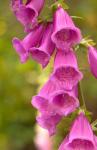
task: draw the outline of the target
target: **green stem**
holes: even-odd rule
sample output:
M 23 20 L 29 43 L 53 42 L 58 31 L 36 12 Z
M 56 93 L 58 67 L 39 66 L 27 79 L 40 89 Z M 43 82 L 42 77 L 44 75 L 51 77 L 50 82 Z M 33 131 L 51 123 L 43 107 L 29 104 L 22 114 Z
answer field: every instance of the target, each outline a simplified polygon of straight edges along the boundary
M 79 83 L 79 88 L 81 97 L 79 99 L 81 100 L 82 106 L 86 111 L 86 106 L 84 96 L 82 86 L 81 80 Z
M 93 122 L 92 123 L 91 125 L 93 126 L 93 127 L 97 125 L 97 119 Z

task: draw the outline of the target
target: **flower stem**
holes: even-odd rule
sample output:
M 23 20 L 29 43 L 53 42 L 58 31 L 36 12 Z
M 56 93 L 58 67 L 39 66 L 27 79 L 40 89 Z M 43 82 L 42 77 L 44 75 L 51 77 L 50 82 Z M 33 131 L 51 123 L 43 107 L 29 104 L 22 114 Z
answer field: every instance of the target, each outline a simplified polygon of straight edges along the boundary
M 93 127 L 97 125 L 97 119 L 93 122 L 92 123 L 91 125 L 93 126 Z
M 82 105 L 82 106 L 86 111 L 86 105 L 83 92 L 81 80 L 79 83 L 79 96 L 80 94 L 79 99 L 82 101 L 80 101 Z

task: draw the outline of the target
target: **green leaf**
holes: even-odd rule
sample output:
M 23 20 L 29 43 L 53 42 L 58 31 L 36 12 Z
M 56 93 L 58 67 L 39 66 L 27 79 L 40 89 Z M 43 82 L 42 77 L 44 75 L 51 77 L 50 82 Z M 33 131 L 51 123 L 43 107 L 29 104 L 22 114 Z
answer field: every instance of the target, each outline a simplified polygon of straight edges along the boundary
M 88 46 L 95 46 L 97 44 L 93 41 L 94 40 L 88 37 L 90 36 L 83 38 L 80 43 L 82 45 L 87 47 Z
M 79 16 L 70 16 L 75 19 L 79 19 L 84 20 L 84 18 Z
M 93 127 L 97 126 L 97 119 L 93 122 L 92 121 L 92 125 L 91 123 L 92 127 Z
M 92 126 L 93 131 L 97 131 L 97 128 L 93 126 L 93 128 Z

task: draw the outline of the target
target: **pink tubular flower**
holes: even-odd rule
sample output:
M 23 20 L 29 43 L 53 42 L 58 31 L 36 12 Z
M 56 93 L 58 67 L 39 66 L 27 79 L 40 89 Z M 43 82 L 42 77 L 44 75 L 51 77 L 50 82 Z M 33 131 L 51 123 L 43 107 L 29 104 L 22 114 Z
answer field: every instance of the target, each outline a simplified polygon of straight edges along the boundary
M 88 59 L 90 67 L 92 73 L 95 77 L 96 79 L 97 77 L 97 51 L 94 47 L 90 46 L 88 49 Z
M 48 80 L 41 90 L 40 90 L 39 94 L 33 97 L 32 98 L 32 102 L 31 100 L 32 105 L 36 108 L 41 112 L 43 113 L 46 112 L 48 113 L 49 104 L 49 100 L 52 93 L 57 90 L 58 86 L 57 88 L 56 83 L 51 80 Z
M 59 146 L 59 150 L 97 150 L 97 144 L 96 146 L 95 135 L 94 137 L 92 129 L 87 119 L 84 115 L 85 114 L 81 113 L 80 114 L 76 119 L 73 124 L 69 134 L 62 143 L 60 147 Z
M 42 114 L 41 116 L 37 117 L 37 121 L 41 127 L 48 130 L 50 136 L 54 135 L 56 132 L 56 127 L 58 123 L 59 123 L 62 118 L 60 115 L 56 114 L 48 115 L 50 114 Z
M 54 15 L 54 30 L 52 36 L 52 41 L 57 45 L 55 46 L 59 49 L 65 50 L 63 49 L 67 50 L 67 48 L 71 46 L 80 42 L 82 35 L 81 37 L 81 33 L 80 30 L 76 27 L 75 26 L 71 18 L 67 13 L 62 7 L 59 7 L 56 11 Z
M 64 84 L 63 85 L 66 90 L 70 90 L 81 80 L 83 76 L 81 72 L 78 69 L 77 60 L 75 54 L 72 50 L 68 50 L 71 52 L 65 53 L 63 52 L 65 51 L 58 50 L 57 54 L 56 54 L 54 66 L 54 71 L 52 75 L 52 78 L 54 78 L 60 81 L 60 84 Z
M 43 24 L 39 24 L 34 30 L 25 37 L 22 41 L 17 38 L 14 38 L 13 41 L 13 46 L 16 50 L 16 51 L 20 57 L 21 63 L 27 62 L 25 61 L 28 59 L 29 55 L 29 49 L 32 47 L 37 45 L 40 41 L 41 40 L 44 29 L 44 25 Z
M 28 0 L 26 4 L 20 3 L 19 7 L 18 8 L 17 10 L 14 6 L 13 4 L 12 8 L 13 6 L 13 10 L 17 18 L 17 19 L 27 28 L 25 29 L 30 28 L 31 24 L 33 27 L 33 24 L 36 24 L 36 20 L 38 19 L 36 19 L 38 16 L 43 7 L 45 0 Z
M 72 112 L 79 106 L 79 102 L 76 96 L 76 88 L 75 88 L 70 92 L 65 91 L 63 86 L 62 88 L 58 83 L 57 83 L 51 80 L 49 80 L 44 86 L 41 90 L 38 95 L 33 97 L 32 100 L 32 105 L 39 110 L 42 114 L 49 113 L 50 115 L 55 114 L 61 115 L 62 116 L 66 116 Z
M 48 23 L 46 29 L 44 33 L 43 38 L 41 42 L 40 47 L 36 48 L 38 47 L 34 47 L 30 49 L 31 55 L 32 53 L 32 58 L 42 65 L 43 68 L 45 68 L 49 62 L 51 56 L 54 51 L 55 46 L 54 45 L 51 40 L 51 36 L 53 28 L 53 27 L 52 23 Z
M 51 97 L 51 105 L 53 109 L 54 112 L 60 115 L 65 116 L 66 116 L 75 111 L 78 106 L 79 108 L 79 101 L 76 96 L 76 94 L 75 87 L 73 90 L 69 92 L 67 91 L 62 90 L 56 91 L 54 93 Z
M 79 105 L 78 99 L 76 97 L 77 92 L 77 88 L 74 88 L 72 92 L 69 92 L 63 91 L 62 87 L 58 84 L 59 83 L 52 80 L 49 80 L 40 91 L 38 95 L 33 97 L 32 100 L 32 105 L 36 108 L 38 109 L 41 114 L 42 115 L 38 117 L 37 120 L 41 127 L 42 127 L 48 130 L 50 135 L 51 135 L 55 134 L 57 125 L 61 120 L 63 116 L 66 116 L 75 110 Z

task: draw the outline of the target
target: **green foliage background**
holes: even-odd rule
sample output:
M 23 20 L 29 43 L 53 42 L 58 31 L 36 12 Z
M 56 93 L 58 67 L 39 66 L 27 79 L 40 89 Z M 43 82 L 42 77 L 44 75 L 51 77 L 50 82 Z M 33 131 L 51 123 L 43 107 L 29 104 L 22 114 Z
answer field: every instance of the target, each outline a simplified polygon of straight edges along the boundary
M 47 69 L 44 71 L 42 71 L 39 65 L 31 59 L 24 65 L 20 64 L 18 57 L 14 50 L 12 46 L 12 38 L 15 36 L 20 38 L 24 37 L 23 29 L 21 25 L 17 22 L 15 17 L 10 9 L 10 0 L 0 0 L 0 150 L 36 150 L 33 140 L 35 135 L 35 128 L 36 120 L 35 122 L 36 111 L 31 105 L 31 97 L 36 94 L 40 84 L 42 85 L 50 72 L 48 71 L 51 69 Z M 93 38 L 96 43 L 97 41 L 97 0 L 66 0 L 66 1 L 70 8 L 68 11 L 71 16 L 80 16 L 84 19 L 73 19 L 76 23 L 81 29 L 85 36 L 89 35 Z M 84 94 L 88 110 L 93 112 L 93 120 L 97 118 L 97 80 L 92 76 L 89 71 L 84 72 L 85 77 L 82 83 L 83 85 Z M 59 130 L 56 136 L 56 141 L 61 141 L 67 131 L 69 124 L 70 117 L 66 120 L 65 118 L 59 126 Z M 79 66 L 82 68 L 88 68 L 87 57 L 86 58 L 87 52 L 82 46 L 78 52 L 77 51 L 79 62 Z M 53 0 L 48 0 L 48 3 L 52 3 Z M 54 142 L 56 146 L 58 142 Z M 57 150 L 57 148 L 54 149 Z

